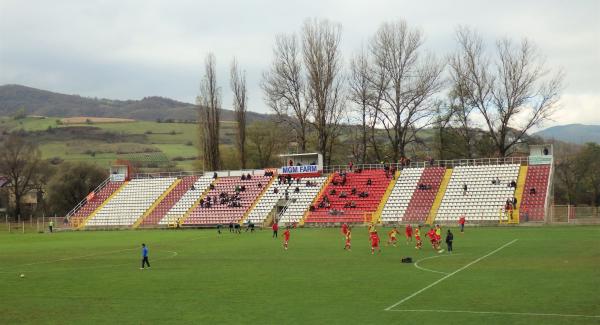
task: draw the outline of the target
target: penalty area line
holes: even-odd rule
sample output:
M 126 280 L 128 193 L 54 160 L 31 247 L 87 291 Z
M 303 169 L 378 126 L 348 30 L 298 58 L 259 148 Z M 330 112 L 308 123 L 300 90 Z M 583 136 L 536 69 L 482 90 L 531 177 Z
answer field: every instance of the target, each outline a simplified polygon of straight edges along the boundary
M 451 313 L 481 314 L 500 315 L 528 316 L 536 316 L 559 317 L 566 317 L 593 318 L 600 318 L 600 315 L 591 315 L 569 314 L 547 313 L 516 312 L 509 312 L 487 311 L 476 311 L 454 310 L 446 310 L 424 309 L 394 309 L 387 311 L 398 312 L 428 312 Z
M 396 303 L 383 310 L 387 311 L 391 311 L 395 307 L 409 300 L 432 287 L 438 284 L 448 278 L 486 258 L 494 254 L 508 246 L 516 242 L 519 239 L 514 239 L 491 252 L 473 261 L 458 269 L 453 272 L 448 274 L 425 287 L 404 298 Z

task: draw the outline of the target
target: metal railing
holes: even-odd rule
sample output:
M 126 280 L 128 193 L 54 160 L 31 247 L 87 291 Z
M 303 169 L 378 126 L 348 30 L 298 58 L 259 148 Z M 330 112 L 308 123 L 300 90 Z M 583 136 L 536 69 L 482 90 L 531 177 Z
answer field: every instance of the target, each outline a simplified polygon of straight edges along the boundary
M 421 161 L 411 161 L 409 165 L 397 163 L 386 163 L 364 164 L 352 166 L 354 170 L 359 169 L 365 170 L 382 169 L 386 166 L 394 167 L 398 170 L 405 168 L 443 167 L 448 167 L 452 168 L 462 166 L 480 166 L 491 165 L 514 164 L 528 164 L 528 157 L 507 157 L 503 158 L 489 158 L 467 159 L 445 160 Z M 324 172 L 328 173 L 348 170 L 348 165 L 332 165 L 324 167 Z
M 196 171 L 180 171 L 176 172 L 164 172 L 142 173 L 137 173 L 132 176 L 132 179 L 141 179 L 160 178 L 173 177 L 178 178 L 176 177 L 197 176 L 201 176 L 205 173 L 197 171 Z
M 87 195 L 83 200 L 78 203 L 74 208 L 69 211 L 66 215 L 67 220 L 71 220 L 69 219 L 75 214 L 88 202 L 87 199 Z M 92 191 L 95 195 L 96 194 L 102 190 L 108 183 L 110 181 L 110 177 L 108 177 Z
M 554 205 L 550 207 L 550 214 L 552 223 L 562 223 L 582 221 L 595 221 L 600 223 L 600 208 L 596 206 L 585 206 L 563 205 Z

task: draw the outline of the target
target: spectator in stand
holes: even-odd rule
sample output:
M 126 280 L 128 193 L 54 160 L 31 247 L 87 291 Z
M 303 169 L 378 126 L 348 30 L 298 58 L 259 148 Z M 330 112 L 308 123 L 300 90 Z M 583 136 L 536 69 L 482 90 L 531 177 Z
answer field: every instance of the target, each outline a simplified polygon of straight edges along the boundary
M 286 177 L 286 179 L 287 183 L 291 185 L 292 183 L 292 178 L 290 174 L 289 173 Z
M 536 189 L 533 187 L 532 187 L 529 192 L 531 196 L 532 195 L 535 195 L 536 193 Z
M 351 160 L 348 165 L 348 170 L 351 171 L 353 170 L 353 163 Z
M 296 184 L 300 184 L 301 179 L 299 177 L 297 178 L 296 179 Z
M 279 191 L 277 187 L 275 187 L 273 191 L 273 193 L 278 194 Z
M 347 177 L 345 173 L 344 174 L 342 177 L 342 180 L 341 185 L 344 186 L 345 186 L 347 181 Z
M 518 198 L 514 197 L 512 199 L 512 204 L 515 209 L 517 208 L 517 199 Z
M 192 183 L 191 190 L 193 191 L 197 190 L 196 189 L 194 185 Z
M 199 202 L 200 207 L 204 208 L 202 207 L 204 207 L 204 203 L 205 203 L 204 199 L 201 198 Z
M 244 174 L 241 175 L 241 180 L 244 181 L 242 180 L 246 180 L 246 175 Z
M 466 183 L 463 183 L 463 196 L 466 196 L 467 194 L 467 192 L 468 188 Z
M 395 165 L 392 165 L 391 168 L 391 173 L 392 179 L 395 179 L 395 176 L 397 169 Z
M 285 198 L 285 200 L 288 200 L 289 198 L 289 194 L 287 189 L 286 189 L 284 194 Z
M 247 180 L 251 180 L 252 177 L 250 173 L 248 173 L 246 177 Z
M 341 192 L 339 196 L 341 198 L 346 198 L 347 196 L 346 192 L 342 191 Z
M 278 184 L 281 185 L 282 184 L 282 180 L 283 176 L 281 175 L 279 175 L 278 178 Z
M 517 184 L 515 180 L 512 180 L 510 183 L 510 187 L 512 188 L 516 188 L 517 186 Z
M 369 178 L 366 183 L 367 187 L 368 186 L 372 185 L 372 181 L 371 178 Z
M 332 195 L 336 195 L 337 193 L 335 189 L 331 189 L 333 190 L 330 190 L 329 194 Z
M 435 158 L 431 157 L 430 156 L 429 161 L 430 166 L 433 166 L 434 164 L 434 159 Z
M 299 187 L 295 187 L 294 192 L 295 193 L 299 193 L 300 191 Z
M 211 183 L 209 186 L 210 190 L 214 190 L 215 187 L 214 184 Z
M 213 179 L 216 179 L 218 176 L 216 172 L 214 172 L 213 175 Z
M 294 165 L 293 160 L 290 159 L 288 163 L 289 166 L 293 166 Z
M 356 187 L 353 187 L 351 190 L 351 194 L 354 195 L 356 195 L 357 191 Z
M 543 150 L 543 154 L 546 155 L 550 154 L 549 153 L 549 152 L 548 148 L 544 148 Z
M 257 185 L 258 188 L 262 188 L 262 184 L 259 182 Z
M 387 165 L 384 165 L 384 169 L 386 178 L 389 178 L 390 169 L 389 165 L 385 164 Z

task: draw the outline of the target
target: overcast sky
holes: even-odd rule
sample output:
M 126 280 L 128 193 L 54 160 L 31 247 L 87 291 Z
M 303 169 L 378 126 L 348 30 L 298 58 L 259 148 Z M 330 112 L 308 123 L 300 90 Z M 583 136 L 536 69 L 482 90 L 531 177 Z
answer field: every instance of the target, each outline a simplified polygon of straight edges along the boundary
M 58 1 L 0 0 L 0 84 L 20 84 L 69 94 L 120 99 L 139 99 L 146 96 L 158 95 L 194 103 L 202 73 L 204 56 L 211 51 L 217 56 L 219 82 L 223 89 L 223 102 L 225 109 L 232 104 L 228 83 L 228 70 L 231 59 L 236 56 L 241 67 L 247 71 L 250 111 L 268 112 L 258 85 L 263 71 L 269 65 L 274 37 L 279 33 L 297 32 L 305 19 L 313 17 L 327 18 L 343 26 L 343 55 L 347 59 L 373 34 L 382 22 L 403 18 L 412 26 L 421 28 L 426 36 L 425 48 L 442 57 L 455 50 L 454 31 L 457 25 L 468 25 L 478 30 L 491 46 L 496 39 L 502 37 L 532 39 L 546 57 L 548 68 L 563 68 L 566 75 L 566 86 L 562 99 L 562 108 L 548 125 L 572 123 L 600 124 L 600 1 L 473 1 L 373 1 L 289 1 L 275 0 L 253 1 L 234 0 L 220 1 L 179 0 L 165 1 L 104 1 L 94 0 Z

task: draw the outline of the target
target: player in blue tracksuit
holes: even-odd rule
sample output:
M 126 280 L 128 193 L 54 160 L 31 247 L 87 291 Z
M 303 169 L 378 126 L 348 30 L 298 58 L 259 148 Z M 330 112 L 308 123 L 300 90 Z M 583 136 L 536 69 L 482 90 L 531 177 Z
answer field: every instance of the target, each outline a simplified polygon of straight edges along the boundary
M 148 258 L 148 249 L 144 243 L 142 245 L 142 265 L 141 269 L 144 269 L 145 265 L 147 265 L 149 269 L 150 268 L 150 264 Z

